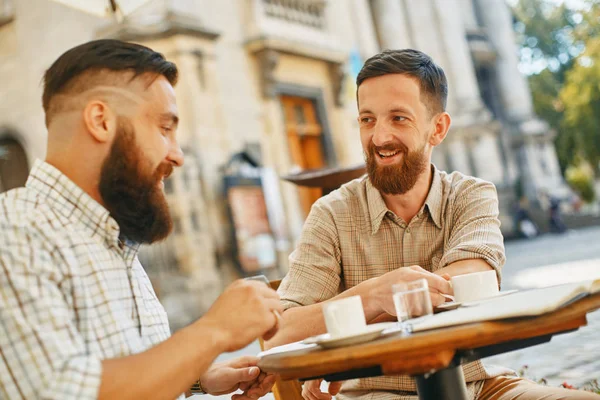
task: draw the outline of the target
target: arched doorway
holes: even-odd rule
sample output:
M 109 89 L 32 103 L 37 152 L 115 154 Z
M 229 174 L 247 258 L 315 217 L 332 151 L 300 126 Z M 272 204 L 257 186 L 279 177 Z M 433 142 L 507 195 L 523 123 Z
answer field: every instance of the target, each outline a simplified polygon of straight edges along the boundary
M 29 168 L 26 154 L 24 149 L 18 141 L 9 137 L 0 138 L 0 193 L 18 187 L 24 186 L 28 176 Z

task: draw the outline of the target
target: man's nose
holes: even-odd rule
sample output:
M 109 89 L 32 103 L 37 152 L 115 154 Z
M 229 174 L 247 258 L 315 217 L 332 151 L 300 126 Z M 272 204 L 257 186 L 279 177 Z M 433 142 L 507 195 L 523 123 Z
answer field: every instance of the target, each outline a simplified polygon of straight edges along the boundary
M 173 142 L 172 146 L 171 147 L 167 156 L 168 160 L 174 164 L 175 166 L 179 167 L 183 166 L 184 162 L 184 154 L 181 148 L 177 142 Z
M 372 139 L 373 144 L 378 147 L 383 145 L 394 141 L 394 136 L 389 126 L 383 122 L 378 121 L 375 126 L 373 130 L 373 134 Z

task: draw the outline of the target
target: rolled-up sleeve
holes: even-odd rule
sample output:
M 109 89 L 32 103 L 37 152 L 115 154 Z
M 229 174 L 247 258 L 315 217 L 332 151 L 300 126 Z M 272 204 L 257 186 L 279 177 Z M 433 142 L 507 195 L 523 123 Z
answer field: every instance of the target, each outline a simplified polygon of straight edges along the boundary
M 465 183 L 454 196 L 453 214 L 449 222 L 451 221 L 449 238 L 446 243 L 443 257 L 440 262 L 440 266 L 444 267 L 455 262 L 467 259 L 483 259 L 496 271 L 500 281 L 501 275 L 501 270 L 505 262 L 505 254 L 503 238 L 500 228 L 498 201 L 496 189 L 492 183 L 477 179 L 472 179 Z
M 0 232 L 0 398 L 15 399 L 94 399 L 98 397 L 102 371 L 101 359 L 86 353 L 86 345 L 75 325 L 77 309 L 85 305 L 69 304 L 69 299 L 64 294 L 68 289 L 64 273 L 60 270 L 60 253 L 44 248 L 44 241 L 36 235 L 35 229 L 19 228 Z
M 278 291 L 285 309 L 297 306 L 303 306 L 322 302 L 340 293 L 341 275 L 341 255 L 339 237 L 331 210 L 317 201 L 313 206 L 305 222 L 299 243 L 289 258 L 289 270 L 282 282 Z

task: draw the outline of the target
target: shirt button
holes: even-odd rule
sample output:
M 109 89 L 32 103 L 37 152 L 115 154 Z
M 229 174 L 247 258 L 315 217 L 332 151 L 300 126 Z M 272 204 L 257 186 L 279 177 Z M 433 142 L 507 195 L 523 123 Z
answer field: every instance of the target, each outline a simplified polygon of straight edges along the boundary
M 406 230 L 407 231 L 405 232 L 410 234 L 411 232 L 411 228 L 408 227 Z

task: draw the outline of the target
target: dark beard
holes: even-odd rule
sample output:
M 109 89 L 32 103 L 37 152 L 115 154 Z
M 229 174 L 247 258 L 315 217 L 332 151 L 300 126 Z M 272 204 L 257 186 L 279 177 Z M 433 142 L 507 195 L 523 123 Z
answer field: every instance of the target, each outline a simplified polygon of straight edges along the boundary
M 392 195 L 399 195 L 404 194 L 411 190 L 415 185 L 420 175 L 425 171 L 428 166 L 428 162 L 425 153 L 425 147 L 415 151 L 409 151 L 407 147 L 401 143 L 384 145 L 379 147 L 375 146 L 371 141 L 365 155 L 368 175 L 372 185 L 382 193 Z M 378 165 L 376 159 L 378 151 L 396 151 L 400 151 L 403 155 L 401 162 L 397 164 L 384 166 Z
M 172 221 L 166 199 L 158 184 L 162 177 L 170 175 L 173 169 L 172 165 L 168 163 L 161 164 L 152 175 L 145 172 L 144 168 L 148 163 L 144 160 L 140 149 L 137 145 L 132 124 L 124 118 L 120 116 L 118 123 L 116 136 L 109 155 L 103 163 L 99 186 L 99 191 L 105 206 L 120 227 L 120 236 L 138 243 L 152 243 L 166 238 L 172 229 Z

